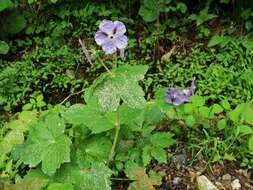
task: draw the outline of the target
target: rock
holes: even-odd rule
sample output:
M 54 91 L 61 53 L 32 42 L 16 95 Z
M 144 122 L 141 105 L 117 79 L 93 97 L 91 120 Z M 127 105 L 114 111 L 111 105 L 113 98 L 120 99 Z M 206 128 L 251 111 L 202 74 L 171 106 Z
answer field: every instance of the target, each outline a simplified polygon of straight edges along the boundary
M 175 177 L 173 180 L 173 185 L 178 186 L 180 183 L 182 179 L 179 177 Z
M 197 178 L 197 185 L 199 189 L 204 190 L 218 190 L 218 189 L 206 176 L 202 175 L 198 177 Z
M 241 189 L 241 185 L 239 179 L 235 179 L 231 184 L 232 190 L 240 190 Z
M 175 164 L 178 169 L 184 165 L 186 163 L 187 159 L 187 155 L 185 154 L 177 154 L 179 155 L 174 155 L 172 158 L 172 162 Z
M 226 174 L 222 176 L 222 180 L 225 181 L 231 181 L 232 178 L 230 174 Z

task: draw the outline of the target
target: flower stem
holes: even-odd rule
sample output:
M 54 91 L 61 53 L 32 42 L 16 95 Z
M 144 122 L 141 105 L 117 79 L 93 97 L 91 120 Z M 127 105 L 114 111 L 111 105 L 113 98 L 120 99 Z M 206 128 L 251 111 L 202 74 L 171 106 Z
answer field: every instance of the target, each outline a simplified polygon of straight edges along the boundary
M 102 62 L 104 61 L 100 59 L 102 58 L 98 57 L 98 59 L 99 61 L 106 70 L 108 73 L 112 74 L 112 73 L 108 67 Z
M 116 129 L 114 138 L 113 143 L 109 157 L 109 162 L 112 161 L 115 153 L 115 150 L 119 134 L 120 130 L 120 117 L 119 108 L 116 113 L 116 123 L 115 127 Z
M 117 67 L 117 63 L 118 59 L 117 54 L 114 54 L 114 66 L 115 70 Z

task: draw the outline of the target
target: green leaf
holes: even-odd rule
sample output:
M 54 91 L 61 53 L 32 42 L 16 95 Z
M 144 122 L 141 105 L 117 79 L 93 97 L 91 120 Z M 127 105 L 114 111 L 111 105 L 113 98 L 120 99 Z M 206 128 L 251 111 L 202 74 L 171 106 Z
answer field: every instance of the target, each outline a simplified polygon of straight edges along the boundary
M 7 190 L 42 190 L 42 186 L 43 188 L 47 182 L 47 181 L 39 179 L 34 179 L 30 180 L 23 180 L 19 183 L 15 184 L 10 184 L 6 183 L 4 184 L 4 188 L 2 189 Z M 1 184 L 0 182 L 0 186 L 1 188 Z
M 199 12 L 198 16 L 197 14 L 193 14 L 189 16 L 190 21 L 191 20 L 195 20 L 196 21 L 196 25 L 198 26 L 202 24 L 207 21 L 212 20 L 212 19 L 217 17 L 217 15 L 211 14 L 208 13 L 208 9 L 203 9 Z
M 217 123 L 218 129 L 221 130 L 225 129 L 227 127 L 226 120 L 227 119 L 221 119 L 223 120 L 219 120 Z
M 98 104 L 102 112 L 111 112 L 116 111 L 119 105 L 121 99 L 124 103 L 130 107 L 135 108 L 143 108 L 146 102 L 144 98 L 144 93 L 142 89 L 138 84 L 138 81 L 144 78 L 144 75 L 147 70 L 148 66 L 122 66 L 112 71 L 113 74 L 103 75 L 96 80 L 91 87 L 87 90 L 86 95 L 86 101 L 89 103 L 93 97 L 97 98 Z
M 231 108 L 231 107 L 228 101 L 227 100 L 223 100 L 221 103 L 222 107 L 226 110 L 230 110 Z
M 236 161 L 236 158 L 231 154 L 225 153 L 225 155 L 223 157 L 224 160 L 235 161 Z
M 71 185 L 73 184 L 59 183 L 53 183 L 49 185 L 47 189 L 48 190 L 74 190 L 73 186 Z
M 13 8 L 14 6 L 15 5 L 11 2 L 13 1 L 7 0 L 0 0 L 0 12 L 6 9 Z
M 218 114 L 222 112 L 223 112 L 223 108 L 218 104 L 214 104 L 213 106 L 212 104 L 211 111 L 212 112 L 215 114 Z
M 211 47 L 217 46 L 215 45 L 220 45 L 221 47 L 225 47 L 227 44 L 233 40 L 231 37 L 227 36 L 220 36 L 216 35 L 212 37 L 208 44 L 209 49 Z
M 146 65 L 137 65 L 133 66 L 127 65 L 123 65 L 116 69 L 115 73 L 117 74 L 115 75 L 120 75 L 122 74 L 127 76 L 132 80 L 136 81 L 137 82 L 144 79 L 144 76 L 148 69 L 148 66 Z
M 209 118 L 210 114 L 211 116 L 210 112 L 210 108 L 206 106 L 201 106 L 203 107 L 199 107 L 199 114 L 202 118 L 203 117 Z
M 192 127 L 196 124 L 196 120 L 194 116 L 190 115 L 186 117 L 185 122 L 188 127 Z
M 152 157 L 156 159 L 159 163 L 167 163 L 167 155 L 166 151 L 161 148 L 159 148 L 155 147 L 151 149 L 151 153 Z
M 15 10 L 14 11 L 10 11 L 12 12 L 7 16 L 9 17 L 6 17 L 5 21 L 2 27 L 3 27 L 4 31 L 8 33 L 15 34 L 21 31 L 26 25 L 26 21 L 24 17 L 19 11 Z
M 71 106 L 63 115 L 63 119 L 64 117 L 67 121 L 67 122 L 71 123 L 75 125 L 84 125 L 88 127 L 92 132 L 92 133 L 96 134 L 100 133 L 113 129 L 114 127 L 115 126 L 113 121 L 112 121 L 104 115 L 97 111 L 95 107 L 92 106 L 94 105 L 87 105 L 78 104 Z
M 253 134 L 253 128 L 249 126 L 245 125 L 241 125 L 243 124 L 237 126 L 238 133 L 242 135 L 246 135 Z
M 142 89 L 135 80 L 134 80 L 128 77 L 130 76 L 124 75 L 123 75 L 113 78 L 113 82 L 117 92 L 120 97 L 126 105 L 132 108 L 144 108 L 146 101 L 144 98 L 144 94 L 145 95 Z
M 36 117 L 36 112 L 32 111 L 24 111 L 19 114 L 18 119 L 13 120 L 6 125 L 5 128 L 7 129 L 11 129 L 4 137 L 0 142 L 0 155 L 8 154 L 12 149 L 14 145 L 21 144 L 24 142 L 24 137 L 23 133 L 27 131 L 32 124 L 36 122 L 37 118 Z
M 162 148 L 166 148 L 169 147 L 175 143 L 175 141 L 176 140 L 172 139 L 172 135 L 169 133 L 156 133 L 152 135 L 150 139 L 151 144 L 155 146 L 156 147 Z
M 77 163 L 78 163 L 80 167 L 85 167 L 90 166 L 95 163 L 106 163 L 111 150 L 112 144 L 110 140 L 106 137 L 102 136 L 94 136 L 94 137 L 87 139 L 86 139 L 83 141 L 78 142 L 77 149 L 76 158 L 77 156 Z
M 166 88 L 160 88 L 160 90 L 159 88 L 155 94 L 155 101 L 156 105 L 160 108 L 161 111 L 166 113 L 166 114 L 169 118 L 173 119 L 176 114 L 175 111 L 174 106 L 170 105 L 171 104 L 166 103 L 165 98 Z
M 205 98 L 200 96 L 191 96 L 190 98 L 190 102 L 196 107 L 200 107 L 205 105 Z
M 119 105 L 120 101 L 120 96 L 118 90 L 114 84 L 113 84 L 112 80 L 108 79 L 109 80 L 104 81 L 101 85 L 97 87 L 96 91 L 94 93 L 94 97 L 95 95 L 98 99 L 98 102 L 101 107 L 101 111 L 104 112 L 111 112 L 116 111 Z
M 31 129 L 29 134 L 28 139 L 24 144 L 15 146 L 13 152 L 13 156 L 22 160 L 25 164 L 29 164 L 30 167 L 35 167 L 42 161 L 42 171 L 47 174 L 51 175 L 59 168 L 61 164 L 70 161 L 70 146 L 71 142 L 69 138 L 64 134 L 65 125 L 62 119 L 55 113 L 49 113 L 44 119 L 39 122 Z
M 249 149 L 252 153 L 253 151 L 253 135 L 251 135 L 248 142 Z
M 149 164 L 152 158 L 150 152 L 150 147 L 149 146 L 145 146 L 143 149 L 142 155 L 143 165 L 146 166 Z
M 3 41 L 0 41 L 0 54 L 7 54 L 9 50 L 9 47 L 7 43 Z
M 158 18 L 159 14 L 158 1 L 154 0 L 144 0 L 139 10 L 139 15 L 141 15 L 143 19 L 147 22 L 151 22 L 156 20 Z
M 244 47 L 249 50 L 252 50 L 253 48 L 253 33 L 251 33 L 247 35 L 242 39 L 242 42 L 241 42 Z
M 64 166 L 63 166 L 56 175 L 56 181 L 68 183 L 73 184 L 76 190 L 111 190 L 111 182 L 110 178 L 112 174 L 112 172 L 108 167 L 103 164 L 96 165 L 91 168 L 80 168 L 77 166 L 72 164 L 68 164 Z

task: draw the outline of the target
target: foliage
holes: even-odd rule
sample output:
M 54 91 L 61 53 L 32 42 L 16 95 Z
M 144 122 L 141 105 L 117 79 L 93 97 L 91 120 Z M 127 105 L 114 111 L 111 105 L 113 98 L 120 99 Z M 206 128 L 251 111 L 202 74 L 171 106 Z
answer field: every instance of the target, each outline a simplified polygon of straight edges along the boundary
M 19 32 L 25 27 L 26 23 L 26 21 L 24 17 L 16 7 L 14 3 L 10 0 L 1 0 L 0 3 L 0 14 L 1 18 L 0 21 L 1 27 L 0 34 L 0 54 L 7 54 L 9 50 L 9 46 L 8 45 L 5 41 L 1 41 L 2 40 L 4 40 L 7 36 L 8 35 L 15 34 Z
M 203 161 L 209 164 L 231 161 L 240 163 L 241 167 L 253 168 L 253 103 L 252 61 L 253 57 L 252 9 L 245 9 L 239 13 L 238 20 L 229 15 L 230 11 L 223 10 L 224 7 L 241 9 L 249 4 L 226 0 L 200 2 L 180 0 L 175 0 L 105 1 L 71 1 L 50 0 L 46 1 L 30 0 L 24 1 L 0 0 L 0 55 L 0 180 L 0 187 L 5 189 L 90 190 L 110 189 L 115 179 L 129 180 L 129 190 L 146 189 L 154 190 L 161 185 L 162 177 L 152 169 L 156 165 L 169 163 L 174 149 L 183 146 L 184 150 L 192 153 L 191 164 L 197 161 L 199 156 L 203 156 Z M 127 25 L 128 45 L 124 59 L 117 59 L 116 55 L 105 55 L 92 44 L 92 39 L 99 25 L 98 20 L 104 19 L 120 20 Z M 173 106 L 165 102 L 165 87 L 179 87 L 183 89 L 190 84 L 192 77 L 196 77 L 197 93 L 189 101 L 179 106 Z M 91 55 L 93 65 L 87 64 L 78 43 L 78 38 L 84 39 Z

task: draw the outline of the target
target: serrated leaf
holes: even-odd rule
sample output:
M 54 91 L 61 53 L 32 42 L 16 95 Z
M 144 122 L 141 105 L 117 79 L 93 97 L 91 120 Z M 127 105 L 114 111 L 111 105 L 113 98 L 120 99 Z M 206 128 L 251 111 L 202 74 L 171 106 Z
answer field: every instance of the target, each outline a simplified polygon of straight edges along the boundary
M 160 183 L 154 175 L 155 174 L 151 174 L 152 178 L 149 177 L 146 173 L 145 169 L 139 168 L 130 168 L 132 169 L 128 169 L 128 178 L 129 176 L 131 180 L 136 180 L 130 184 L 128 188 L 128 190 L 155 190 L 155 185 L 159 185 Z
M 111 150 L 112 145 L 111 141 L 107 138 L 102 136 L 96 136 L 85 140 L 81 142 L 78 142 L 78 146 L 76 155 L 77 159 L 77 162 L 80 167 L 86 167 L 90 166 L 95 163 L 106 163 Z
M 148 66 L 146 65 L 138 65 L 132 66 L 128 65 L 124 65 L 120 67 L 115 70 L 116 75 L 121 74 L 126 75 L 130 78 L 137 82 L 137 81 L 145 79 L 144 78 L 144 76 L 148 69 Z
M 163 148 L 169 147 L 170 146 L 174 144 L 175 142 L 175 140 L 173 139 L 171 134 L 169 133 L 156 133 L 152 135 L 150 139 L 151 144 L 156 147 Z
M 146 166 L 149 164 L 152 158 L 150 154 L 150 147 L 149 146 L 145 146 L 143 149 L 142 156 L 143 165 Z
M 42 171 L 47 174 L 51 175 L 59 168 L 61 164 L 70 161 L 70 146 L 71 142 L 69 138 L 64 134 L 65 125 L 62 119 L 55 113 L 49 113 L 45 118 L 45 120 L 42 120 L 35 125 L 30 131 L 28 139 L 24 144 L 15 146 L 13 152 L 12 152 L 14 157 L 19 158 L 26 164 L 29 164 L 30 167 L 36 167 L 41 161 L 42 165 Z
M 56 175 L 55 180 L 60 182 L 64 181 L 65 183 L 69 183 L 73 184 L 76 190 L 111 190 L 111 182 L 110 178 L 112 174 L 112 172 L 108 167 L 103 164 L 96 165 L 91 168 L 81 168 L 76 165 L 71 164 L 67 164 L 59 170 Z
M 97 87 L 96 92 L 95 90 L 94 95 L 98 98 L 98 102 L 101 108 L 101 111 L 104 112 L 111 112 L 116 111 L 119 105 L 120 101 L 120 96 L 118 90 L 113 83 L 112 80 L 105 80 L 101 85 Z
M 166 163 L 167 161 L 167 156 L 166 151 L 161 148 L 155 147 L 151 149 L 151 153 L 152 157 L 160 163 Z
M 0 142 L 0 155 L 8 154 L 12 149 L 14 145 L 21 144 L 24 142 L 24 137 L 23 133 L 27 131 L 32 124 L 37 120 L 36 112 L 32 111 L 24 111 L 20 113 L 17 119 L 13 120 L 4 126 L 7 127 L 5 128 L 11 129 L 4 137 Z
M 7 0 L 0 0 L 0 12 L 6 9 L 13 8 L 14 6 L 15 5 L 11 2 L 13 1 Z
M 137 82 L 130 78 L 126 75 L 123 75 L 116 77 L 113 79 L 113 83 L 118 94 L 123 101 L 126 105 L 132 108 L 144 108 L 146 101 L 144 98 L 144 94 L 145 95 L 142 89 L 138 84 Z
M 0 41 L 0 54 L 7 54 L 9 50 L 9 46 L 6 42 L 2 41 Z
M 84 125 L 86 126 L 95 134 L 107 131 L 113 129 L 114 127 L 115 126 L 113 121 L 112 121 L 104 115 L 102 115 L 91 105 L 85 105 L 78 104 L 71 106 L 63 115 L 63 116 L 68 122 L 73 124 L 76 125 Z
M 103 112 L 111 112 L 116 111 L 119 105 L 121 98 L 124 103 L 133 108 L 141 108 L 145 106 L 144 92 L 138 84 L 138 80 L 143 79 L 144 75 L 147 70 L 147 66 L 124 66 L 116 69 L 111 72 L 113 73 L 109 75 L 103 75 L 96 80 L 93 84 L 88 90 L 86 94 L 86 100 L 89 104 L 91 98 L 95 96 L 97 98 L 100 109 Z

